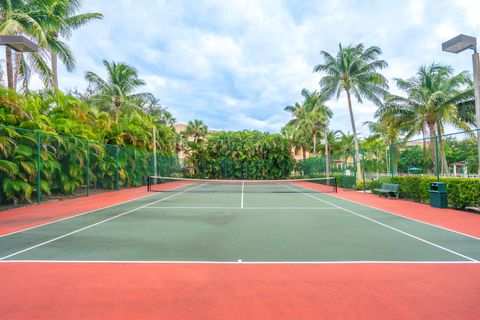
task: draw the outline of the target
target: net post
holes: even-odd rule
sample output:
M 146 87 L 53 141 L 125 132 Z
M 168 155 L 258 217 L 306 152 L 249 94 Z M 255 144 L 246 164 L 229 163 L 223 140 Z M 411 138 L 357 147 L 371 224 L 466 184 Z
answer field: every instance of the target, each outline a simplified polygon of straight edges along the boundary
M 151 179 L 151 176 L 148 176 L 147 179 L 147 191 L 150 192 L 151 190 L 151 181 L 150 183 Z
M 41 202 L 41 166 L 41 153 L 40 155 L 41 149 L 41 132 L 39 131 L 37 131 L 37 204 L 40 204 Z
M 87 140 L 87 149 L 86 174 L 86 195 L 89 196 L 90 194 L 90 182 L 89 178 L 90 164 L 90 144 Z

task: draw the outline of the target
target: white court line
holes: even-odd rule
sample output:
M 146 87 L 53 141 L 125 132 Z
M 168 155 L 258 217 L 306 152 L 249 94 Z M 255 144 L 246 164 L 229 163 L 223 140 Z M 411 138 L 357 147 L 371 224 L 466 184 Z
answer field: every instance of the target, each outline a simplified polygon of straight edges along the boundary
M 480 237 L 478 237 L 455 230 L 444 227 L 423 221 L 396 213 L 379 208 L 359 202 L 353 200 L 342 198 L 341 196 L 331 195 L 333 194 L 323 193 L 327 196 L 345 201 L 346 201 L 357 204 L 367 207 L 396 216 L 413 221 L 424 224 L 454 233 L 471 238 L 478 240 L 480 240 Z M 310 189 L 302 186 L 302 188 L 310 190 L 314 190 L 315 189 Z M 317 199 L 321 201 L 323 200 Z
M 451 229 L 437 225 L 423 221 L 419 220 L 389 211 L 365 204 L 352 200 L 348 199 L 345 199 L 339 196 L 335 196 L 328 194 L 327 193 L 328 196 L 339 199 L 357 204 L 374 209 L 380 211 L 396 216 L 421 223 L 441 229 L 455 233 L 478 240 L 480 240 L 480 237 L 478 237 L 464 233 Z
M 241 210 L 264 210 L 262 209 L 269 210 L 314 210 L 312 211 L 321 210 L 343 210 L 337 207 L 321 207 L 317 208 L 311 207 L 246 207 L 242 208 L 236 207 L 179 207 L 157 206 L 149 206 L 141 209 L 148 209 L 152 208 L 157 209 L 190 209 L 194 210 L 209 209 L 218 209 Z
M 337 207 L 346 211 L 354 215 L 364 219 L 380 225 L 410 237 L 431 245 L 438 248 L 451 253 L 469 260 L 475 262 L 479 261 L 475 259 L 462 254 L 455 251 L 434 243 L 396 228 L 383 223 L 371 218 L 365 216 L 348 209 L 342 207 L 329 202 L 318 198 L 304 192 L 302 192 L 297 189 L 292 188 L 289 186 L 285 186 L 298 192 L 305 195 L 323 202 L 333 206 Z
M 41 224 L 31 227 L 16 231 L 1 235 L 0 234 L 0 238 L 4 237 L 18 233 L 20 233 L 37 228 L 58 222 L 59 222 L 70 219 L 88 214 L 105 209 L 124 204 L 141 199 L 155 195 L 157 195 L 156 193 L 152 193 L 141 197 L 121 202 L 110 205 L 89 211 L 67 217 Z M 177 187 L 172 189 L 173 190 L 180 188 L 181 187 Z M 180 186 L 183 187 L 185 186 Z
M 159 260 L 157 261 L 153 260 L 147 261 L 125 260 L 48 260 L 3 260 L 5 261 L 0 261 L 0 263 L 38 263 L 51 264 L 55 263 L 74 264 L 480 264 L 478 261 L 406 261 L 384 260 L 346 261 L 243 261 L 201 261 L 168 261 Z
M 95 223 L 68 233 L 33 246 L 27 248 L 13 253 L 6 256 L 0 258 L 1 261 L 8 258 L 44 245 L 58 240 L 77 233 L 86 230 L 103 223 L 117 218 L 136 211 L 140 209 L 144 208 L 151 204 L 157 203 L 171 198 L 177 196 L 186 192 L 200 187 L 206 185 L 204 184 L 191 188 L 185 190 L 174 194 L 170 196 L 152 202 L 142 206 L 138 207 L 106 219 L 100 221 Z
M 245 183 L 243 180 L 242 184 L 241 197 L 241 208 L 244 208 L 244 193 Z

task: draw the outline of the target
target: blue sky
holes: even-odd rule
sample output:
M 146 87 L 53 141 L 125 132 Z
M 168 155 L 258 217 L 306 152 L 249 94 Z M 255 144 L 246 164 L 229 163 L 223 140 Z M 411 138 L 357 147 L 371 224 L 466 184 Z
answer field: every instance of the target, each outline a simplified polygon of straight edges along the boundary
M 420 65 L 435 62 L 449 63 L 458 71 L 471 69 L 471 57 L 466 53 L 455 55 L 441 52 L 441 43 L 460 33 L 480 36 L 480 0 L 351 0 L 281 1 L 277 0 L 253 1 L 246 0 L 226 1 L 136 0 L 98 1 L 86 0 L 83 11 L 100 12 L 106 15 L 104 19 L 93 23 L 76 32 L 69 42 L 76 55 L 78 66 L 72 74 L 61 69 L 60 87 L 85 89 L 84 73 L 88 70 L 103 74 L 101 59 L 125 62 L 137 68 L 141 77 L 148 83 L 142 90 L 154 93 L 181 123 L 195 118 L 203 119 L 210 128 L 230 130 L 255 129 L 263 131 L 278 132 L 290 117 L 282 108 L 301 99 L 300 92 L 302 88 L 317 89 L 320 74 L 312 72 L 313 67 L 321 62 L 319 53 L 322 49 L 335 54 L 339 42 L 346 44 L 363 43 L 382 47 L 389 68 L 383 72 L 387 78 L 412 76 Z M 331 129 L 351 130 L 344 96 L 328 102 L 335 115 L 331 122 Z M 355 104 L 354 108 L 358 125 L 367 120 L 371 120 L 376 107 L 369 103 Z M 361 125 L 359 131 L 365 136 L 369 131 Z

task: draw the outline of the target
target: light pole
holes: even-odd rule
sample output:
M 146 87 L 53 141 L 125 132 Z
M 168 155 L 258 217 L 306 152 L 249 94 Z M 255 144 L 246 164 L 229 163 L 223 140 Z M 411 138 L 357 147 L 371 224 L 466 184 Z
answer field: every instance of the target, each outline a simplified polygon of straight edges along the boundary
M 154 170 L 154 175 L 156 178 L 157 174 L 157 167 L 156 144 L 157 146 L 156 139 L 156 124 L 165 125 L 167 121 L 163 120 L 158 120 L 155 122 L 153 122 L 152 134 L 153 136 L 153 152 Z
M 442 50 L 448 52 L 454 53 L 456 54 L 464 51 L 468 49 L 472 49 L 473 51 L 472 59 L 473 63 L 474 88 L 475 98 L 476 120 L 477 131 L 478 173 L 480 176 L 480 53 L 477 52 L 477 39 L 474 37 L 461 34 L 447 41 L 442 44 Z

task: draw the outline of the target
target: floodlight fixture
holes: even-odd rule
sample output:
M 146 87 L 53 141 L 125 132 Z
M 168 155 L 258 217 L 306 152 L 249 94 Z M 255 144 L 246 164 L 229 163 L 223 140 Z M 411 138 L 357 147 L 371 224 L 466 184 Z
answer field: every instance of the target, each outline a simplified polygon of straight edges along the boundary
M 23 36 L 0 36 L 0 45 L 3 45 L 8 47 L 18 52 L 37 52 L 38 50 L 38 46 L 33 42 L 27 38 Z
M 442 44 L 442 50 L 448 52 L 457 54 L 468 49 L 473 49 L 476 53 L 477 42 L 476 38 L 468 35 L 461 34 L 447 41 Z

